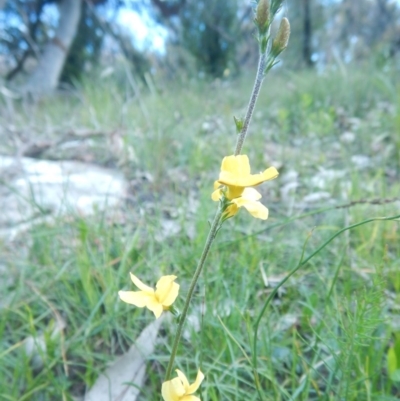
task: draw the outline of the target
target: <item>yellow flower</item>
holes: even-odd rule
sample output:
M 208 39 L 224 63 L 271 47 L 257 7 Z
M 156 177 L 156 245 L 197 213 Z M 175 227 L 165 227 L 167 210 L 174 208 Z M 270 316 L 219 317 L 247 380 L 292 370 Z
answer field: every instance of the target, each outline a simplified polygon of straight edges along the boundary
M 192 394 L 196 392 L 204 378 L 203 374 L 199 369 L 198 371 L 196 379 L 193 384 L 189 384 L 189 383 L 185 375 L 178 369 L 176 370 L 178 377 L 171 380 L 167 381 L 162 384 L 162 396 L 165 401 L 200 401 L 200 399 Z
M 268 217 L 268 209 L 258 201 L 262 195 L 252 187 L 256 186 L 266 181 L 271 180 L 277 177 L 279 173 L 274 167 L 270 167 L 263 172 L 258 174 L 251 174 L 251 171 L 248 157 L 245 155 L 232 155 L 224 158 L 222 162 L 219 178 L 214 184 L 215 191 L 212 194 L 212 200 L 219 201 L 223 195 L 228 202 L 224 214 L 224 219 L 234 216 L 243 205 L 254 217 L 266 220 Z
M 119 291 L 118 293 L 121 300 L 127 303 L 132 304 L 138 307 L 146 307 L 153 312 L 156 318 L 159 318 L 163 311 L 164 310 L 168 310 L 178 296 L 179 289 L 179 285 L 173 281 L 177 278 L 175 275 L 162 276 L 156 284 L 156 290 L 146 285 L 131 273 L 130 275 L 132 282 L 142 291 Z

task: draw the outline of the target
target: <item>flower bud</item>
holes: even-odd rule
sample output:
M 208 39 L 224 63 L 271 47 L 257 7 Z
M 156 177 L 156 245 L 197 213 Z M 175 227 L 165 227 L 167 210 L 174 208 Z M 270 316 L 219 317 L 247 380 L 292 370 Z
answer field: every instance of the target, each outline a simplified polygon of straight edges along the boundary
M 258 28 L 260 35 L 264 35 L 267 31 L 269 26 L 270 12 L 270 7 L 269 0 L 259 0 L 256 11 L 256 15 L 255 22 Z
M 284 17 L 281 21 L 277 34 L 272 43 L 271 50 L 271 56 L 276 57 L 287 47 L 290 35 L 290 24 L 288 19 Z

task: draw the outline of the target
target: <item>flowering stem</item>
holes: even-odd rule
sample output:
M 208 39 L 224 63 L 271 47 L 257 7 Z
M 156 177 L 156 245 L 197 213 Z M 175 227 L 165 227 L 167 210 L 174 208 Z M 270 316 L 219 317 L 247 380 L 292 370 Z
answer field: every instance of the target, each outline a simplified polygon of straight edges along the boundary
M 203 269 L 204 265 L 212 244 L 221 225 L 221 218 L 223 213 L 223 209 L 220 205 L 212 222 L 208 236 L 202 253 L 194 274 L 192 279 L 181 315 L 179 321 L 177 330 L 172 348 L 171 354 L 166 373 L 165 381 L 169 380 L 171 375 L 174 362 L 177 352 L 184 325 L 187 315 L 190 304 L 197 282 Z
M 251 96 L 244 121 L 243 126 L 238 136 L 234 155 L 236 156 L 241 153 L 244 142 L 247 135 L 248 128 L 252 117 L 255 106 L 261 87 L 265 74 L 266 61 L 267 57 L 267 52 L 263 52 L 265 53 L 260 53 L 260 55 L 256 77 Z

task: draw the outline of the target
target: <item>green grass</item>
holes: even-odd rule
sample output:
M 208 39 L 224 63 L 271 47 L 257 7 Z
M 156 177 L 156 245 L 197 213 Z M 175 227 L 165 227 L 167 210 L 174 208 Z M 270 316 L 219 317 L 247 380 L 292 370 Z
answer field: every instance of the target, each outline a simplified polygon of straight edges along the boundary
M 117 290 L 132 288 L 128 271 L 135 272 L 145 283 L 155 283 L 161 274 L 176 274 L 182 290 L 177 306 L 181 308 L 216 205 L 209 199 L 222 157 L 233 152 L 235 141 L 233 115 L 240 117 L 245 110 L 252 83 L 250 75 L 231 82 L 186 82 L 174 85 L 156 82 L 160 93 L 145 93 L 139 99 L 128 82 L 87 81 L 75 96 L 42 102 L 38 105 L 13 104 L 12 124 L 20 130 L 29 128 L 38 139 L 53 138 L 72 129 L 102 130 L 106 135 L 93 138 L 90 149 L 96 162 L 120 168 L 132 183 L 131 197 L 123 207 L 90 217 L 59 217 L 51 224 L 38 225 L 14 241 L 0 243 L 0 251 L 8 273 L 0 278 L 3 303 L 0 312 L 0 400 L 71 400 L 85 393 L 111 360 L 128 349 L 145 325 L 154 318 L 150 313 L 118 301 Z M 394 73 L 349 68 L 345 76 L 330 71 L 318 76 L 309 72 L 277 72 L 267 77 L 244 150 L 250 157 L 255 171 L 277 163 L 281 177 L 262 186 L 263 202 L 271 211 L 266 223 L 251 218 L 244 210 L 224 224 L 214 244 L 190 312 L 199 319 L 200 331 L 189 324 L 176 363 L 191 379 L 200 365 L 206 377 L 201 394 L 202 400 L 257 400 L 252 371 L 247 359 L 253 359 L 252 341 L 255 321 L 273 287 L 297 265 L 303 253 L 306 258 L 341 228 L 371 218 L 399 214 L 399 201 L 391 202 L 400 194 L 400 84 Z M 372 400 L 397 400 L 400 396 L 400 384 L 390 379 L 387 369 L 387 350 L 394 344 L 400 297 L 399 221 L 374 221 L 341 234 L 293 275 L 273 298 L 260 322 L 256 352 L 259 377 L 265 400 Z M 156 351 L 148 365 L 148 378 L 140 400 L 157 400 L 174 333 L 174 324 L 165 324 Z M 39 352 L 42 364 L 35 366 L 25 352 L 25 338 L 43 334 L 47 350 Z M 107 133 L 121 134 L 123 147 L 119 154 L 110 152 Z M 181 231 L 160 241 L 167 220 Z M 67 324 L 61 335 L 51 336 L 58 318 Z M 329 197 L 307 203 L 305 196 L 326 191 Z M 354 155 L 366 156 L 369 164 L 357 167 Z M 12 152 L 13 141 L 2 143 L 2 152 Z M 9 124 L 6 114 L 0 116 L 1 124 Z M 346 142 L 345 132 L 354 134 L 352 141 Z

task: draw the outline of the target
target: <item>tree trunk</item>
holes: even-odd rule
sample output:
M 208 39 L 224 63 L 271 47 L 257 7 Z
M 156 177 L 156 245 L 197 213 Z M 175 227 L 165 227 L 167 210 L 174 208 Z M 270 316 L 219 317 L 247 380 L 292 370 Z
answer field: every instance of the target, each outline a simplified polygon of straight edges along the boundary
M 303 0 L 303 59 L 307 67 L 311 67 L 313 66 L 311 46 L 312 36 L 311 15 L 310 4 L 310 0 Z
M 28 79 L 25 87 L 25 91 L 34 94 L 43 94 L 51 92 L 57 87 L 59 79 L 61 73 L 72 42 L 76 34 L 81 12 L 81 0 L 62 0 L 59 4 L 59 21 L 55 35 L 45 46 L 37 65 Z

